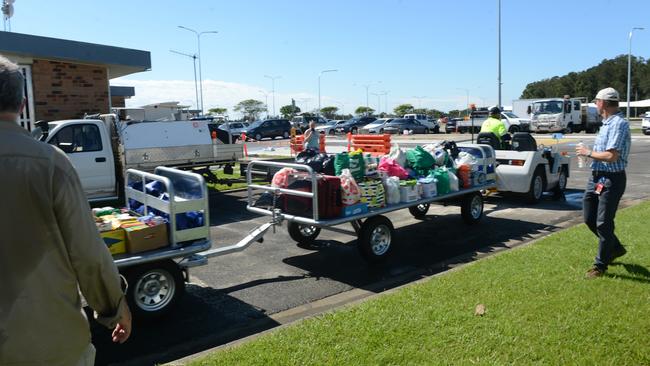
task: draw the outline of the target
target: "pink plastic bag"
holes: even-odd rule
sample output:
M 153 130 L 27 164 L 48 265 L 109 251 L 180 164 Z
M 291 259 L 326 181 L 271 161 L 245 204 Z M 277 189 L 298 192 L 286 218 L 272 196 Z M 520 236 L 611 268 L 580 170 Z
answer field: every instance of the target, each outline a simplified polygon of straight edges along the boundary
M 390 176 L 394 176 L 399 178 L 404 179 L 408 178 L 408 174 L 406 170 L 393 159 L 389 158 L 383 157 L 380 162 L 378 168 L 379 171 L 384 171 Z
M 279 188 L 287 188 L 290 182 L 289 181 L 289 176 L 298 172 L 295 169 L 291 168 L 285 168 L 287 167 L 283 168 L 279 171 L 274 174 L 271 185 L 274 187 Z
M 343 169 L 340 176 L 341 186 L 341 195 L 342 201 L 344 206 L 350 206 L 360 201 L 361 195 L 360 190 L 355 180 L 352 176 L 349 169 Z

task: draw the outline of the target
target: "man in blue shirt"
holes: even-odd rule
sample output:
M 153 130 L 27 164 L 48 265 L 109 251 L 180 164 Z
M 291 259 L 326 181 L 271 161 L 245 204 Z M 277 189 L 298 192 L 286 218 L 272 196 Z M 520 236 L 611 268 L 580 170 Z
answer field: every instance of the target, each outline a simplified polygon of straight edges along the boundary
M 599 114 L 603 117 L 603 123 L 595 142 L 592 152 L 584 146 L 577 146 L 576 151 L 577 155 L 592 158 L 591 168 L 592 173 L 587 185 L 583 200 L 583 212 L 584 220 L 589 228 L 599 239 L 599 249 L 593 266 L 586 274 L 586 278 L 595 278 L 603 275 L 613 260 L 626 254 L 626 251 L 614 233 L 614 220 L 619 202 L 625 190 L 626 182 L 625 169 L 627 165 L 631 144 L 629 124 L 623 117 L 618 108 L 619 100 L 619 93 L 611 87 L 599 91 L 595 100 Z

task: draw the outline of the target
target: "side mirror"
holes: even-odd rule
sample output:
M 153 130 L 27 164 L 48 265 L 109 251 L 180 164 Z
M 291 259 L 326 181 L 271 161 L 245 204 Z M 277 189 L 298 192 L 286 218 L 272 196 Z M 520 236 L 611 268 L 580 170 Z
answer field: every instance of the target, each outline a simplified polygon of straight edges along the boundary
M 529 116 L 532 112 L 532 107 L 529 105 L 527 108 L 527 113 Z

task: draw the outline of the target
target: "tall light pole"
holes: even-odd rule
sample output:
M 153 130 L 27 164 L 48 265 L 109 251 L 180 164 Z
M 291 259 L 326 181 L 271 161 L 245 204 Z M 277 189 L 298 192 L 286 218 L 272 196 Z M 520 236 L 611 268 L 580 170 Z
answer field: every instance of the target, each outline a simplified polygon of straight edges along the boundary
M 629 46 L 628 59 L 627 82 L 627 102 L 626 115 L 628 122 L 630 117 L 630 105 L 631 83 L 631 54 L 632 40 L 633 32 L 636 30 L 644 30 L 644 27 L 633 27 L 629 33 Z
M 412 97 L 417 99 L 418 101 L 418 109 L 421 109 L 421 100 L 428 97 L 424 96 L 412 96 Z
M 389 114 L 388 103 L 388 95 L 389 91 L 384 91 L 380 92 L 385 96 L 385 111 L 388 115 Z
M 459 90 L 464 90 L 466 93 L 466 109 L 469 109 L 469 89 L 463 88 L 455 88 Z
M 377 93 L 373 93 L 371 94 L 377 96 L 378 100 L 378 107 L 377 112 L 379 115 L 381 108 L 380 96 L 388 94 L 387 93 L 386 91 L 382 91 L 382 92 Z
M 273 116 L 277 115 L 276 114 L 275 99 L 275 80 L 281 78 L 281 76 L 274 76 L 264 75 L 265 78 L 271 79 L 272 83 L 272 92 L 273 110 Z
M 259 90 L 259 92 L 263 94 L 265 97 L 265 105 L 267 113 L 267 119 L 269 118 L 268 101 L 268 94 L 267 92 L 263 90 Z
M 197 83 L 196 64 L 197 55 L 196 54 L 192 54 L 192 55 L 172 50 L 170 50 L 170 52 L 189 57 L 193 59 L 194 73 L 195 88 L 196 100 L 196 108 L 198 111 L 199 107 L 198 85 Z
M 317 116 L 320 116 L 321 108 L 321 90 L 320 83 L 322 74 L 332 72 L 336 72 L 339 70 L 335 69 L 327 69 L 329 70 L 324 70 L 319 73 L 318 80 L 318 109 Z
M 366 91 L 366 115 L 368 115 L 369 105 L 369 87 L 376 83 L 378 84 L 382 82 L 381 81 L 377 81 L 375 82 L 369 82 L 365 84 L 359 84 L 364 87 L 365 87 Z M 354 84 L 352 85 L 357 85 L 355 84 Z
M 201 55 L 201 44 L 200 39 L 201 35 L 206 34 L 217 34 L 219 31 L 205 31 L 199 32 L 195 30 L 179 25 L 178 27 L 185 30 L 192 32 L 197 36 L 198 53 L 199 73 L 200 97 L 201 97 L 200 102 L 200 106 L 201 114 L 203 114 L 203 108 L 204 102 L 203 95 L 202 78 Z
M 502 98 L 501 89 L 502 85 L 501 76 L 501 0 L 498 0 L 498 107 L 501 108 L 502 106 Z

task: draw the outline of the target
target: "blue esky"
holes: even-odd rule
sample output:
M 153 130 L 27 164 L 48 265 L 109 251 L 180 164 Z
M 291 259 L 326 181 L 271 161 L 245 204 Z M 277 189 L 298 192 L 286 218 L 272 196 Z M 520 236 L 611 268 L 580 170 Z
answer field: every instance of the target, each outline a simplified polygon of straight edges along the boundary
M 281 75 L 276 82 L 276 110 L 294 98 L 303 109 L 317 108 L 318 74 L 323 69 L 339 69 L 336 73 L 325 74 L 321 80 L 322 106 L 337 105 L 347 113 L 366 103 L 366 89 L 360 85 L 372 82 L 370 93 L 387 92 L 388 109 L 402 103 L 446 110 L 466 107 L 466 89 L 472 102 L 483 106 L 497 102 L 497 0 L 417 1 L 413 0 L 331 1 L 167 1 L 77 1 L 16 0 L 11 26 L 14 32 L 53 37 L 151 51 L 152 70 L 113 80 L 112 85 L 133 85 L 137 95 L 126 103 L 131 106 L 174 100 L 195 105 L 192 59 L 170 53 L 170 49 L 192 54 L 196 52 L 196 36 L 176 26 L 181 25 L 201 31 L 216 30 L 220 33 L 201 36 L 204 108 L 219 106 L 230 108 L 239 101 L 250 98 L 266 101 L 262 91 L 271 93 L 271 81 L 263 75 Z M 632 27 L 647 27 L 634 33 L 633 55 L 650 58 L 650 0 L 534 1 L 502 0 L 502 104 L 507 105 L 519 97 L 527 83 L 592 67 L 602 60 L 628 53 L 628 33 Z M 370 107 L 377 109 L 377 96 L 370 95 Z M 381 111 L 385 110 L 386 99 L 381 96 Z M 273 108 L 272 97 L 268 95 L 269 110 Z

